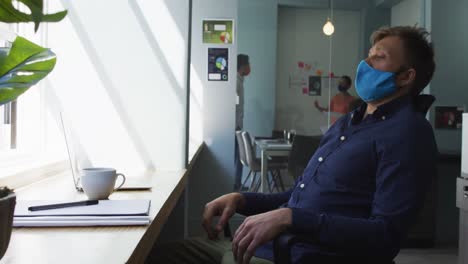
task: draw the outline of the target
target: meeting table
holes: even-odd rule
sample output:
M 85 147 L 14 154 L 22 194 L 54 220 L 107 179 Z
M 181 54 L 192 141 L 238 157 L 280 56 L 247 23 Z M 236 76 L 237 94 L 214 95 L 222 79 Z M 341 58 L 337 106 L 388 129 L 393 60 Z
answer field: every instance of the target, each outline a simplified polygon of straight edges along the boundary
M 292 144 L 289 142 L 282 139 L 256 139 L 255 143 L 261 151 L 261 179 L 260 192 L 264 193 L 268 193 L 268 182 L 267 178 L 268 174 L 268 162 L 270 157 L 288 157 L 292 148 Z

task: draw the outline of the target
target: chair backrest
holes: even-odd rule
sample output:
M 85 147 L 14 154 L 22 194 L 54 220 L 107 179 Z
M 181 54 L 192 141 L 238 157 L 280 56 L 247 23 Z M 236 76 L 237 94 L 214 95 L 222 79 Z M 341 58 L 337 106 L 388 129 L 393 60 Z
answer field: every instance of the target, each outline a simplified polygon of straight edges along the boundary
M 245 151 L 247 164 L 250 168 L 254 164 L 256 155 L 255 151 L 253 147 L 250 135 L 247 131 L 243 131 L 242 134 L 242 138 L 244 142 Z
M 292 148 L 290 154 L 288 162 L 288 172 L 295 180 L 302 175 L 310 159 L 318 148 L 321 140 L 321 136 L 314 136 L 296 135 L 292 144 Z
M 414 99 L 414 103 L 416 110 L 424 114 L 426 114 L 430 107 L 436 99 L 433 95 L 425 94 L 420 94 Z
M 240 160 L 243 166 L 248 166 L 247 160 L 246 158 L 246 154 L 244 141 L 242 136 L 242 132 L 244 131 L 239 130 L 241 131 L 236 131 L 236 139 L 238 146 L 239 150 L 239 154 Z
M 272 130 L 272 138 L 276 138 L 283 139 L 284 135 L 283 136 L 283 131 L 281 130 Z

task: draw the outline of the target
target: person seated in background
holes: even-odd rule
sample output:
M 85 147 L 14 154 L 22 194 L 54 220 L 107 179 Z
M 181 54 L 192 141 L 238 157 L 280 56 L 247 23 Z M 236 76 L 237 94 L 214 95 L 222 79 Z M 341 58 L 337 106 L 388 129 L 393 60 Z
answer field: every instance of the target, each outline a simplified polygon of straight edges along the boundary
M 433 48 L 424 29 L 413 27 L 393 27 L 378 29 L 371 37 L 372 45 L 367 58 L 361 61 L 357 70 L 355 85 L 358 95 L 365 103 L 355 110 L 338 119 L 323 137 L 319 147 L 310 160 L 302 176 L 297 179 L 294 187 L 286 192 L 273 194 L 251 193 L 232 193 L 224 195 L 206 204 L 203 215 L 203 225 L 210 239 L 194 238 L 154 248 L 148 263 L 241 263 L 270 263 L 273 259 L 272 241 L 285 231 L 308 236 L 317 242 L 313 244 L 300 244 L 293 246 L 291 254 L 294 263 L 370 263 L 375 264 L 388 263 L 399 253 L 401 243 L 424 200 L 427 187 L 435 172 L 437 150 L 432 129 L 418 105 L 418 95 L 431 80 L 435 69 Z M 223 229 L 235 212 L 248 216 L 236 231 L 232 240 L 214 240 Z M 214 217 L 220 218 L 213 226 Z
M 328 112 L 329 110 L 333 113 L 346 114 L 353 110 L 350 105 L 356 98 L 348 92 L 352 85 L 352 81 L 349 76 L 344 75 L 340 79 L 338 86 L 339 93 L 333 96 L 330 102 L 330 108 L 326 107 L 321 107 L 316 99 L 313 105 L 321 112 Z M 337 120 L 337 116 L 331 116 L 331 125 Z

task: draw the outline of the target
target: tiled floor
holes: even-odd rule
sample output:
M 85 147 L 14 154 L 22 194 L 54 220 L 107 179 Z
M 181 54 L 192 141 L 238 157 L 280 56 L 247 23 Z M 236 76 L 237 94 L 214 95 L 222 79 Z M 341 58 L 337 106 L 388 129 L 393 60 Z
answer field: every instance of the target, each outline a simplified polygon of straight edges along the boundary
M 457 249 L 402 249 L 400 253 L 395 260 L 396 264 L 457 264 Z

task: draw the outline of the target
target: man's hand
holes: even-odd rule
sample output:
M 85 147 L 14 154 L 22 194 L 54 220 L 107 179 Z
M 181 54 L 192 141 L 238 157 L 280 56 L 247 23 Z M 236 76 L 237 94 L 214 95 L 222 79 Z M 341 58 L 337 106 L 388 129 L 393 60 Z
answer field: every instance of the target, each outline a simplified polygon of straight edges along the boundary
M 325 111 L 324 110 L 324 108 L 320 107 L 319 103 L 316 99 L 314 102 L 314 106 L 321 112 Z
M 217 237 L 218 233 L 222 231 L 228 221 L 236 211 L 239 208 L 243 208 L 245 201 L 241 193 L 231 193 L 222 196 L 206 204 L 203 215 L 203 219 L 202 224 L 204 228 L 208 235 L 209 239 L 214 239 Z M 212 227 L 212 221 L 214 216 L 221 216 L 215 228 Z
M 256 249 L 261 245 L 275 238 L 276 237 L 290 226 L 292 222 L 292 211 L 288 208 L 283 208 L 265 213 L 252 216 L 245 219 L 245 220 L 237 230 L 232 243 L 232 249 L 234 257 L 237 263 L 248 264 Z

